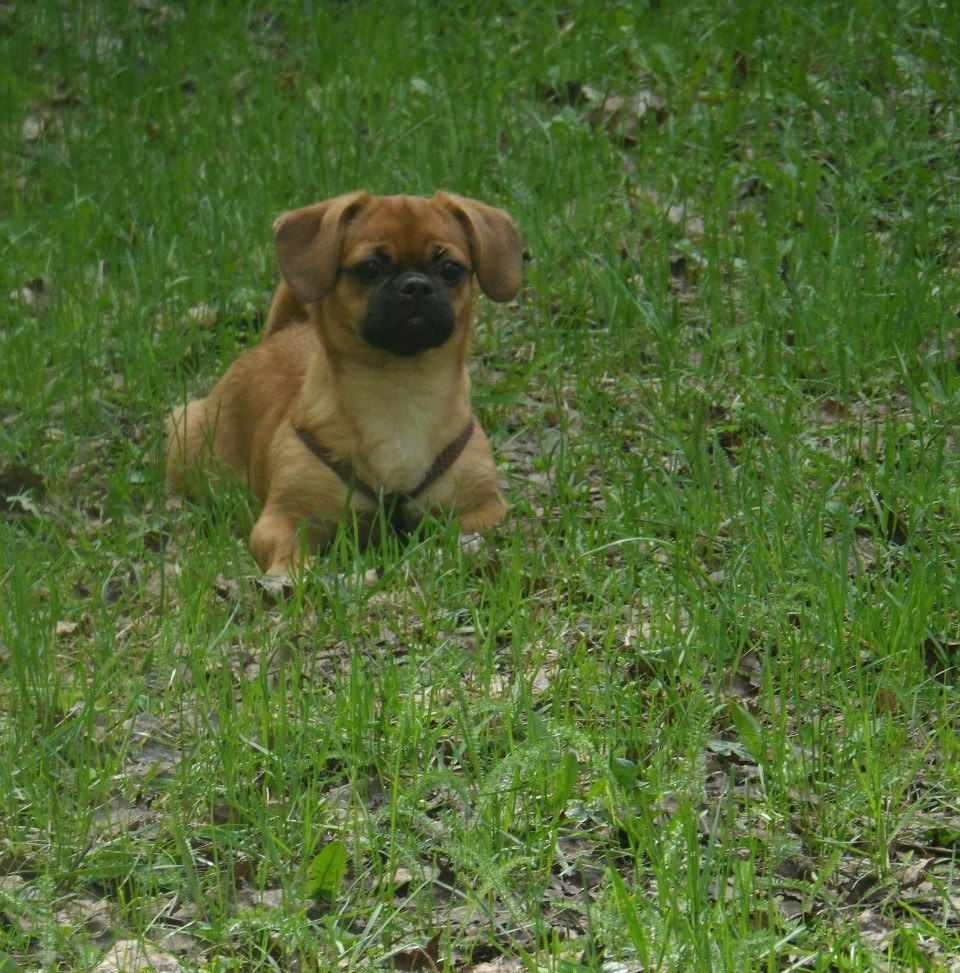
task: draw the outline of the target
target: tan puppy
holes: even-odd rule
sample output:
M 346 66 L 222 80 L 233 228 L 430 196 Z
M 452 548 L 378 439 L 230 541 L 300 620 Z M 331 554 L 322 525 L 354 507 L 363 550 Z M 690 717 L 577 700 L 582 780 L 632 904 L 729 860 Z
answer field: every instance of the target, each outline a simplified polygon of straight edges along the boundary
M 348 510 L 368 533 L 381 503 L 400 530 L 414 525 L 425 511 L 453 511 L 465 535 L 498 524 L 505 509 L 488 440 L 472 415 L 467 365 L 473 321 L 476 281 L 487 296 L 502 303 L 515 297 L 521 278 L 521 244 L 515 224 L 507 212 L 441 191 L 430 197 L 376 197 L 360 191 L 284 214 L 275 222 L 275 243 L 283 280 L 273 300 L 263 340 L 234 363 L 207 397 L 177 408 L 167 423 L 166 476 L 175 489 L 189 493 L 199 471 L 219 471 L 247 483 L 264 505 L 250 537 L 251 551 L 265 572 L 282 575 L 298 562 L 302 539 L 314 550 L 328 542 Z

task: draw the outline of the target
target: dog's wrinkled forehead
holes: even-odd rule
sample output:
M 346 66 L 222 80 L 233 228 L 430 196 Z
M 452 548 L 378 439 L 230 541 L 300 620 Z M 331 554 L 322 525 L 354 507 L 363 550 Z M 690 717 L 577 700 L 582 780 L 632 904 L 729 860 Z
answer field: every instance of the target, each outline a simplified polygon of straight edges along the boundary
M 450 211 L 425 198 L 398 196 L 378 200 L 378 205 L 364 208 L 353 217 L 345 231 L 341 263 L 348 265 L 376 253 L 388 256 L 392 263 L 402 266 L 426 266 L 441 254 L 470 265 L 469 241 L 461 223 Z

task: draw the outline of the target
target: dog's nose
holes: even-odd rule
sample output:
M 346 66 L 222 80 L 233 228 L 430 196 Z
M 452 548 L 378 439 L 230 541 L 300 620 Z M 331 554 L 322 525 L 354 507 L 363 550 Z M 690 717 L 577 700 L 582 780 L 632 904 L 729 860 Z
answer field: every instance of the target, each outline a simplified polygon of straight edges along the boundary
M 410 299 L 425 298 L 431 297 L 434 293 L 433 283 L 427 275 L 419 272 L 410 272 L 399 280 L 397 289 L 400 296 Z

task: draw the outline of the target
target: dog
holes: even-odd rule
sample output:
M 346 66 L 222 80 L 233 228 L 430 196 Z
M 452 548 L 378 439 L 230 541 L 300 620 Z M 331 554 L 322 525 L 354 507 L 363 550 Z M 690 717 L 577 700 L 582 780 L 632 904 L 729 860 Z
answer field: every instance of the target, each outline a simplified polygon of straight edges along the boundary
M 247 484 L 263 505 L 248 542 L 255 560 L 268 575 L 285 575 L 332 539 L 341 520 L 353 516 L 367 540 L 383 514 L 398 531 L 413 529 L 426 512 L 454 515 L 464 536 L 498 525 L 506 510 L 489 441 L 472 413 L 468 364 L 477 285 L 495 303 L 513 300 L 521 284 L 522 250 L 517 226 L 507 211 L 443 191 L 430 197 L 374 196 L 361 190 L 280 215 L 274 225 L 274 241 L 282 278 L 271 305 L 262 340 L 234 362 L 207 397 L 176 408 L 166 428 L 166 476 L 175 491 L 196 495 L 202 482 L 219 473 Z

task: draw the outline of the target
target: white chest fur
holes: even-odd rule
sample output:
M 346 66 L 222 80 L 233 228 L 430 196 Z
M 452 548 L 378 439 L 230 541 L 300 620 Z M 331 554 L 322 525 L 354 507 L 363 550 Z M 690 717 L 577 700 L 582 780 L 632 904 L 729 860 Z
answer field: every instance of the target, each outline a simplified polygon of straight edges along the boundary
M 426 371 L 413 376 L 407 371 L 400 382 L 393 380 L 396 376 L 381 376 L 375 391 L 354 389 L 347 401 L 351 419 L 358 436 L 356 466 L 358 472 L 372 487 L 390 492 L 410 491 L 420 483 L 440 452 L 459 434 L 470 415 L 469 380 L 465 373 L 461 376 Z

